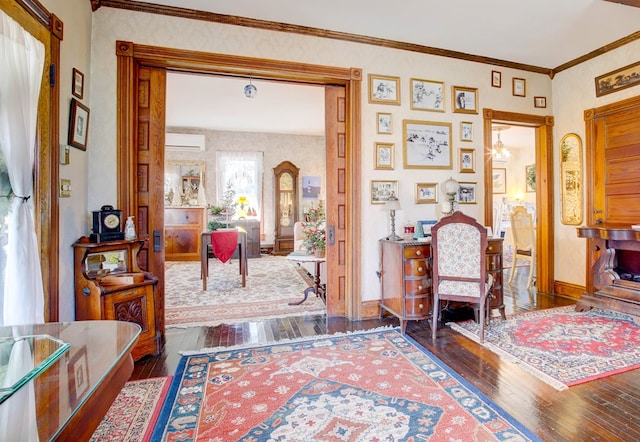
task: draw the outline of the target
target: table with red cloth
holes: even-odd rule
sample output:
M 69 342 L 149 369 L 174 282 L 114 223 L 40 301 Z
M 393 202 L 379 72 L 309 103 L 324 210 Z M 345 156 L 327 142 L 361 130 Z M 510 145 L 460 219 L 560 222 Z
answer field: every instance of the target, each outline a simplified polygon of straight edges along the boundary
M 231 259 L 236 250 L 238 251 L 239 271 L 242 278 L 242 287 L 246 287 L 247 264 L 246 241 L 246 232 L 242 229 L 224 229 L 210 232 L 206 231 L 201 233 L 201 277 L 203 281 L 203 290 L 207 289 L 208 265 L 208 247 L 211 246 L 212 251 L 217 258 L 224 263 Z

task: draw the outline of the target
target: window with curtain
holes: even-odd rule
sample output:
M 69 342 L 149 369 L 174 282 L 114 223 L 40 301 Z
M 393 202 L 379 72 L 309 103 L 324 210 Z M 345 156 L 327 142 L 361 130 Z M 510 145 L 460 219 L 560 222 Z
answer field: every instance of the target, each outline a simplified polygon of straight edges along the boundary
M 217 201 L 221 201 L 225 192 L 229 188 L 235 191 L 236 202 L 242 197 L 246 197 L 245 210 L 251 209 L 251 217 L 261 219 L 263 171 L 263 152 L 250 152 L 216 151 L 216 191 Z

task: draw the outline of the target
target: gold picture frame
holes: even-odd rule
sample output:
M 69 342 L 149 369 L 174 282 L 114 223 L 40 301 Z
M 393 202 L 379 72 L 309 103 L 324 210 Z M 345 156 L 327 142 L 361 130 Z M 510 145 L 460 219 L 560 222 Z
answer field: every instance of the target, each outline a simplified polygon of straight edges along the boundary
M 459 173 L 475 173 L 475 149 L 469 148 L 459 148 Z
M 371 204 L 383 204 L 392 196 L 398 197 L 398 180 L 371 180 L 370 183 Z
M 532 164 L 525 166 L 525 188 L 526 192 L 536 192 L 536 164 Z
M 579 136 L 574 133 L 569 133 L 562 138 L 560 144 L 561 186 L 561 220 L 564 225 L 580 225 L 583 220 L 582 152 L 582 142 Z
M 595 78 L 595 87 L 596 97 L 608 94 L 630 87 L 640 84 L 640 62 L 637 62 L 599 76 Z
M 452 123 L 436 122 L 416 120 L 403 120 L 403 165 L 405 169 L 453 169 L 452 158 Z
M 376 126 L 378 134 L 392 134 L 393 127 L 392 114 L 384 112 L 378 112 L 376 115 Z
M 419 110 L 439 112 L 445 112 L 445 99 L 444 82 L 438 81 L 414 78 L 410 78 L 411 109 L 415 110 Z
M 393 143 L 375 143 L 375 169 L 380 170 L 394 170 L 394 157 L 395 156 Z
M 460 123 L 460 141 L 467 142 L 472 142 L 473 140 L 473 122 L 464 121 Z
M 415 200 L 416 204 L 432 204 L 437 203 L 438 199 L 438 183 L 416 183 L 416 198 Z
M 369 103 L 389 104 L 394 105 L 400 105 L 400 78 L 398 77 L 369 74 L 368 76 L 369 90 Z
M 457 113 L 478 114 L 478 89 L 474 88 L 457 86 L 452 86 L 452 102 L 453 112 Z
M 505 194 L 507 190 L 507 172 L 506 168 L 492 168 L 492 194 Z

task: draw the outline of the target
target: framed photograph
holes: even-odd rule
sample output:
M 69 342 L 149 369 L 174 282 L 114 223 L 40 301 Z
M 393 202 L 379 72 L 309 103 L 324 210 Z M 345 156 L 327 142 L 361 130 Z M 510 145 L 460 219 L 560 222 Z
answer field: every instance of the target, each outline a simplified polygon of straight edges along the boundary
M 72 73 L 72 94 L 81 100 L 83 98 L 84 86 L 84 74 L 75 68 L 73 68 Z
M 394 170 L 394 144 L 390 143 L 375 143 L 375 169 L 390 170 Z
M 501 88 L 501 73 L 500 71 L 492 70 L 491 75 L 491 86 L 494 87 Z
M 86 151 L 89 125 L 89 116 L 90 112 L 88 107 L 84 105 L 75 99 L 71 99 L 70 119 L 69 123 L 68 144 L 75 147 Z
M 473 141 L 473 123 L 471 122 L 461 122 L 460 125 L 460 140 L 465 142 L 469 142 Z
M 321 187 L 321 176 L 302 176 L 302 183 L 303 187 L 302 198 L 305 199 L 318 199 L 320 193 Z
M 90 386 L 89 369 L 87 353 L 87 347 L 83 346 L 71 356 L 67 364 L 68 378 L 69 398 L 72 406 L 75 407 L 88 391 Z
M 431 230 L 432 226 L 436 224 L 437 220 L 419 220 L 418 223 L 418 227 L 419 231 L 421 231 L 424 236 L 431 236 Z
M 368 78 L 369 80 L 369 103 L 378 103 L 385 104 L 400 105 L 400 77 L 394 77 L 369 74 Z
M 636 62 L 619 69 L 610 72 L 595 78 L 596 97 L 598 97 L 630 87 L 634 86 L 640 83 L 640 62 Z
M 435 122 L 412 120 L 403 120 L 403 154 L 404 168 L 447 169 L 452 169 L 452 147 L 451 123 Z
M 459 151 L 459 173 L 475 173 L 475 150 L 468 148 L 460 148 Z
M 392 113 L 387 113 L 377 112 L 377 134 L 392 134 Z
M 537 96 L 535 97 L 534 98 L 534 107 L 539 108 L 545 108 L 547 107 L 546 102 L 546 97 L 541 96 Z
M 512 80 L 512 95 L 515 96 L 525 97 L 526 95 L 526 80 L 522 78 L 517 78 L 515 76 Z
M 492 190 L 493 194 L 506 194 L 506 168 L 492 168 Z
M 445 112 L 444 89 L 444 82 L 429 80 L 410 78 L 410 88 L 412 100 L 411 103 L 411 109 L 418 110 Z
M 453 91 L 452 95 L 453 103 L 453 112 L 458 113 L 478 114 L 478 90 L 475 88 L 452 86 Z
M 428 204 L 437 203 L 437 183 L 416 183 L 416 204 Z
M 526 192 L 536 192 L 536 168 L 535 164 L 525 166 L 525 188 Z
M 392 196 L 397 197 L 398 193 L 398 181 L 382 180 L 371 180 L 370 188 L 371 198 L 371 204 L 384 204 L 387 199 Z
M 477 204 L 476 193 L 476 182 L 459 182 L 459 186 L 457 199 L 459 204 Z

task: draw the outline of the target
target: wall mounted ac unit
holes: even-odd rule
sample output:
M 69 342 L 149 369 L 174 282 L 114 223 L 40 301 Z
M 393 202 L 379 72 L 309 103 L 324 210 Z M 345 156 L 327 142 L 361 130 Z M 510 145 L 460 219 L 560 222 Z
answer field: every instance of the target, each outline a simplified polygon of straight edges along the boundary
M 170 150 L 193 151 L 203 152 L 205 149 L 205 135 L 199 134 L 189 134 L 167 133 L 165 135 L 165 148 Z

